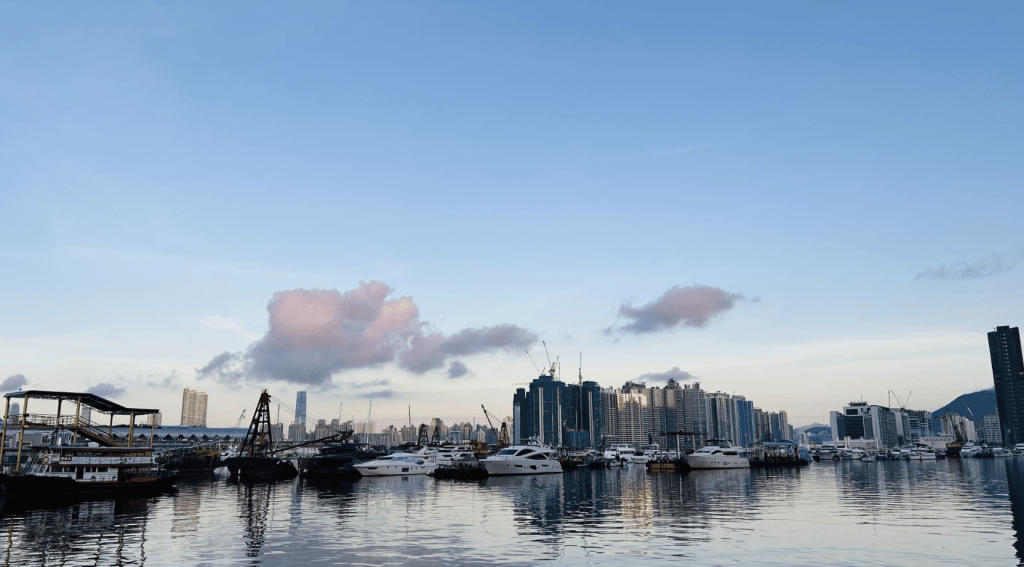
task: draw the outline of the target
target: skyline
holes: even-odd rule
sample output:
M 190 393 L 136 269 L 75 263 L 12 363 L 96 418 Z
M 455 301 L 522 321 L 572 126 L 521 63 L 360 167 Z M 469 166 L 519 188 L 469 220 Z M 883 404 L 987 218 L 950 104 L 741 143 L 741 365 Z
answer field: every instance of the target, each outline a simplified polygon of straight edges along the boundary
M 399 424 L 439 417 L 450 423 L 510 415 L 514 389 L 534 379 L 546 361 L 541 342 L 562 362 L 562 379 L 575 382 L 581 352 L 583 379 L 618 388 L 628 380 L 700 382 L 705 390 L 741 394 L 766 411 L 787 411 L 792 426 L 821 422 L 852 399 L 884 404 L 891 389 L 914 408 L 933 411 L 964 393 L 993 387 L 986 334 L 997 327 L 1024 325 L 1024 246 L 1015 220 L 1022 206 L 1018 19 L 1024 9 L 1015 3 L 824 6 L 802 1 L 780 6 L 581 3 L 516 5 L 311 3 L 296 7 L 164 4 L 39 6 L 0 1 L 0 193 L 0 259 L 7 275 L 0 280 L 0 380 L 14 388 L 86 390 L 171 416 L 184 387 L 208 392 L 210 426 L 232 426 L 243 408 L 252 411 L 261 388 L 286 401 L 307 390 L 310 418 L 364 419 L 373 399 L 373 422 Z

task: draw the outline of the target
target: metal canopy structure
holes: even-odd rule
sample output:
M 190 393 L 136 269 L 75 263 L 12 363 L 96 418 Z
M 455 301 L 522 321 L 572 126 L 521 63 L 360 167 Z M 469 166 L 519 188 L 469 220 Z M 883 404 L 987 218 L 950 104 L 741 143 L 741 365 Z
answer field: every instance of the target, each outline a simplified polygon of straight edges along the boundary
M 91 393 L 36 390 L 28 390 L 8 393 L 3 396 L 9 400 L 13 398 L 59 400 L 57 401 L 71 400 L 101 412 L 113 415 L 151 415 L 159 413 L 160 409 L 138 408 L 129 408 Z
M 17 455 L 15 468 L 20 468 L 26 429 L 45 429 L 64 430 L 72 432 L 71 445 L 76 444 L 80 435 L 103 446 L 110 447 L 132 447 L 135 427 L 135 418 L 139 416 L 154 415 L 159 413 L 158 409 L 126 407 L 91 393 L 38 390 L 29 390 L 8 393 L 4 395 L 6 399 L 3 424 L 0 428 L 0 470 L 3 469 L 4 448 L 8 429 L 12 425 L 18 427 Z M 29 413 L 29 401 L 33 399 L 44 399 L 58 402 L 56 414 Z M 121 415 L 130 416 L 128 423 L 128 435 L 121 437 L 113 434 L 114 417 Z M 84 406 L 110 416 L 107 424 L 95 423 L 81 413 Z M 23 407 L 18 415 L 10 416 L 11 399 L 23 399 Z M 65 400 L 74 403 L 75 409 L 73 415 L 61 415 L 62 405 Z M 149 445 L 151 449 L 155 426 L 155 420 L 150 420 Z

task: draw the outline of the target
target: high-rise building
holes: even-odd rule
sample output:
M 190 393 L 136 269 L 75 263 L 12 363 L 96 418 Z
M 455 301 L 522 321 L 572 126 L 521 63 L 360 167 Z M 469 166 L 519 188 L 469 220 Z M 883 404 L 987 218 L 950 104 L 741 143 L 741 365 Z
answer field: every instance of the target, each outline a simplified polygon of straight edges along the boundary
M 1003 444 L 1012 447 L 1018 443 L 1024 442 L 1024 361 L 1018 327 L 1000 326 L 994 331 L 988 333 L 988 338 L 996 397 Z
M 597 384 L 589 381 L 578 384 L 570 384 L 557 380 L 551 375 L 541 375 L 530 383 L 529 390 L 518 388 L 513 398 L 513 414 L 512 435 L 514 443 L 522 443 L 531 438 L 537 438 L 541 443 L 553 446 L 566 446 L 577 448 L 592 446 L 600 441 L 602 428 L 601 390 Z
M 303 428 L 303 432 L 305 432 L 307 408 L 306 403 L 306 391 L 298 391 L 296 396 L 295 415 L 294 423 L 301 424 Z
M 197 427 L 207 427 L 207 393 L 185 388 L 183 393 L 183 397 L 181 415 L 181 425 Z
M 983 418 L 983 423 L 984 437 L 987 443 L 997 445 L 1002 443 L 1002 440 L 999 416 L 994 414 L 986 414 Z
M 850 446 L 879 448 L 888 447 L 900 447 L 909 441 L 904 432 L 909 432 L 909 419 L 904 412 L 886 407 L 870 405 L 865 402 L 851 402 L 842 412 L 832 411 L 830 417 L 833 440 L 837 442 L 848 442 Z

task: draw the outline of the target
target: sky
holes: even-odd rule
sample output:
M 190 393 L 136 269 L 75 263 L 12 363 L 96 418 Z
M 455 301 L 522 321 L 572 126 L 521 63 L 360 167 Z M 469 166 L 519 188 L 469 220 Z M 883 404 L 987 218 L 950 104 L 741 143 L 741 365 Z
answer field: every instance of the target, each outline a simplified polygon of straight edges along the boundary
M 25 3 L 1 0 L 0 22 L 0 388 L 93 391 L 129 406 L 161 408 L 165 424 L 178 424 L 184 387 L 208 392 L 210 426 L 234 426 L 244 408 L 251 414 L 262 388 L 287 407 L 307 390 L 309 419 L 371 419 L 380 426 L 441 418 L 450 423 L 511 415 L 512 396 L 552 360 L 564 381 L 591 380 L 610 388 L 638 379 L 657 387 L 670 378 L 744 396 L 766 411 L 786 410 L 793 426 L 822 422 L 853 399 L 934 411 L 961 394 L 993 386 L 985 334 L 1000 325 L 1024 326 L 1024 239 L 1022 229 L 1021 3 L 807 2 L 305 2 L 295 5 L 242 2 Z

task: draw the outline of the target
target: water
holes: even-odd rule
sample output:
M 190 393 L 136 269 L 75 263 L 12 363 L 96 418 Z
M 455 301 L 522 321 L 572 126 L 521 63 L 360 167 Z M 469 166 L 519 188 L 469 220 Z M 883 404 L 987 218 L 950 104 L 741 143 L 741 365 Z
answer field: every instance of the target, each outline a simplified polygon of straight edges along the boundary
M 798 470 L 742 470 L 647 473 L 643 467 L 592 471 L 585 469 L 559 475 L 490 478 L 479 482 L 441 481 L 426 477 L 363 479 L 351 482 L 317 483 L 302 480 L 252 485 L 232 483 L 223 477 L 182 482 L 178 494 L 140 500 L 87 502 L 61 508 L 0 515 L 0 555 L 5 566 L 182 565 L 518 565 L 544 561 L 575 565 L 673 564 L 696 562 L 705 565 L 1018 565 L 1024 555 L 1024 542 L 1018 534 L 1024 524 L 1024 458 L 981 460 L 815 463 Z

